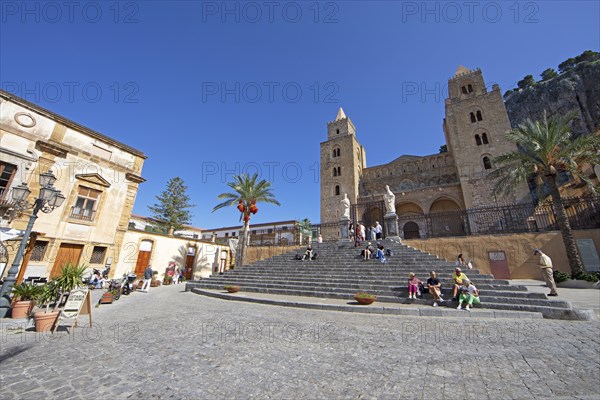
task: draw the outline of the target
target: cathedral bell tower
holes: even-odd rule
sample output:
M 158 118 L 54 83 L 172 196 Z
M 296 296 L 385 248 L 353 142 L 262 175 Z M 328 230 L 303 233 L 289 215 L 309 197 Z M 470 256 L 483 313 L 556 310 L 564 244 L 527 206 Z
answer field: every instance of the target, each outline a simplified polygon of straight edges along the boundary
M 340 202 L 346 192 L 351 204 L 356 204 L 360 178 L 363 170 L 366 166 L 366 157 L 364 147 L 356 140 L 356 128 L 350 119 L 345 114 L 342 108 L 340 108 L 334 121 L 327 123 L 328 132 L 327 141 L 320 143 L 320 202 L 321 210 L 320 215 L 321 223 L 339 223 L 341 216 L 341 207 Z M 331 234 L 327 233 L 329 240 L 337 237 L 330 237 L 338 231 L 334 229 Z
M 448 150 L 453 157 L 457 168 L 466 208 L 471 208 L 524 200 L 529 193 L 525 184 L 517 188 L 512 198 L 494 199 L 492 192 L 495 182 L 486 177 L 494 168 L 493 159 L 500 155 L 517 150 L 516 146 L 504 139 L 504 135 L 511 127 L 499 86 L 494 84 L 490 92 L 486 89 L 481 69 L 472 70 L 459 66 L 455 74 L 448 82 L 449 96 L 445 101 L 445 116 L 443 126 Z

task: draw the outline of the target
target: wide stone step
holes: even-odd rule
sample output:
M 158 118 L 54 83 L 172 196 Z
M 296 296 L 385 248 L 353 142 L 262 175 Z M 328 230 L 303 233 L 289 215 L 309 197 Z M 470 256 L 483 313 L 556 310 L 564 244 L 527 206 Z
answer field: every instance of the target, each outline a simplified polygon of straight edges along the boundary
M 509 302 L 507 298 L 486 297 L 482 295 L 481 299 L 482 303 L 479 307 L 512 310 L 541 311 L 542 308 L 547 310 L 552 309 L 570 309 L 570 305 L 566 302 L 557 301 L 553 302 L 546 301 L 540 303 L 540 300 L 523 298 L 518 302 Z M 250 286 L 243 286 L 242 292 L 249 292 L 264 293 L 291 296 L 301 296 L 353 300 L 355 292 L 328 291 L 323 289 L 315 290 L 288 289 L 282 288 L 265 288 Z M 410 300 L 404 297 L 396 296 L 392 293 L 373 293 L 377 295 L 377 301 L 386 303 L 417 304 L 433 304 L 432 300 L 426 299 Z M 194 287 L 212 289 L 222 289 L 222 286 L 213 284 L 206 283 L 202 285 L 190 285 L 190 289 Z M 457 302 L 447 301 L 440 305 L 450 307 L 456 307 Z
M 387 279 L 406 280 L 408 276 L 408 273 L 393 271 L 355 271 L 349 270 L 342 273 L 335 271 L 305 271 L 301 270 L 297 271 L 255 271 L 248 270 L 226 274 L 233 276 L 253 276 L 266 277 L 293 278 L 299 276 L 312 276 L 324 279 L 348 277 L 354 277 L 358 279 L 373 277 L 379 277 Z M 468 274 L 469 279 L 476 283 L 484 281 L 493 281 L 508 284 L 507 280 L 495 280 L 491 274 Z M 452 282 L 451 274 L 438 274 L 438 278 L 444 282 Z M 412 271 L 423 281 L 426 282 L 425 274 Z
M 327 279 L 320 277 L 310 277 L 312 276 L 296 277 L 261 276 L 251 275 L 224 275 L 219 277 L 211 278 L 210 281 L 231 282 L 251 282 L 278 284 L 286 284 L 291 283 L 316 286 L 320 285 L 329 286 L 349 284 L 383 285 L 391 287 L 398 287 L 407 289 L 406 279 L 400 279 L 388 278 L 380 276 L 368 277 L 338 277 Z M 513 289 L 517 291 L 526 290 L 523 286 L 512 285 L 505 281 L 489 280 L 477 280 L 477 287 L 482 290 L 486 289 L 491 290 L 509 290 Z M 442 280 L 442 287 L 447 288 L 452 288 L 453 286 L 451 279 L 446 281 Z
M 413 300 L 407 300 L 407 291 L 395 291 L 389 288 L 352 287 L 306 287 L 290 285 L 280 285 L 276 286 L 264 284 L 243 285 L 241 290 L 245 291 L 280 294 L 302 295 L 309 295 L 306 293 L 318 294 L 322 295 L 326 293 L 334 296 L 341 295 L 343 299 L 349 296 L 353 296 L 356 292 L 365 290 L 377 295 L 383 301 L 389 301 L 405 303 L 415 301 Z M 498 295 L 498 292 L 488 292 L 481 295 L 481 302 L 500 302 L 510 304 L 519 304 L 542 305 L 550 303 L 546 299 L 524 297 L 516 298 L 508 292 Z M 198 283 L 195 287 L 201 287 L 215 289 L 222 289 L 225 285 L 218 283 Z M 558 301 L 551 302 L 554 307 L 570 307 L 568 302 Z M 445 297 L 450 298 L 451 294 L 448 292 Z M 430 298 L 427 294 L 424 299 Z

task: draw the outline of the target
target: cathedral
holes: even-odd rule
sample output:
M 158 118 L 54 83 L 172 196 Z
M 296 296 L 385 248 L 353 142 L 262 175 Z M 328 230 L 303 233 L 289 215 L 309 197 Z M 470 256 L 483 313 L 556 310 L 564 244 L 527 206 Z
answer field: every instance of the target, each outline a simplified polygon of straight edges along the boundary
M 395 196 L 395 208 L 398 219 L 399 236 L 406 238 L 428 237 L 433 229 L 447 230 L 450 235 L 459 235 L 464 232 L 469 221 L 460 216 L 460 211 L 523 201 L 529 198 L 529 192 L 525 184 L 517 188 L 512 198 L 495 199 L 492 193 L 493 183 L 486 177 L 493 169 L 492 160 L 499 155 L 517 150 L 515 145 L 504 140 L 504 135 L 511 127 L 499 86 L 494 84 L 491 91 L 487 91 L 481 69 L 470 70 L 460 65 L 452 78 L 448 80 L 448 97 L 445 101 L 445 115 L 443 126 L 447 152 L 424 156 L 402 155 L 387 164 L 367 167 L 365 150 L 358 140 L 354 124 L 340 107 L 335 120 L 327 124 L 327 140 L 320 144 L 320 216 L 324 235 L 332 239 L 340 234 L 335 227 L 341 216 L 340 202 L 346 193 L 352 206 L 351 221 L 371 226 L 384 218 L 383 197 L 387 184 Z M 433 226 L 423 218 L 430 214 L 449 216 L 440 226 Z

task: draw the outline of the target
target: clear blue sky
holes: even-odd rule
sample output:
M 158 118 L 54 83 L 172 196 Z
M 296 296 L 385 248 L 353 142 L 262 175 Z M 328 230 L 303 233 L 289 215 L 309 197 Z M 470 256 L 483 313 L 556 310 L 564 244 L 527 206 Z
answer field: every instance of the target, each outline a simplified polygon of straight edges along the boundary
M 236 225 L 240 214 L 233 208 L 210 213 L 234 173 L 260 171 L 263 178 L 270 179 L 281 207 L 262 205 L 251 223 L 307 218 L 319 222 L 319 188 L 318 177 L 319 143 L 326 139 L 326 123 L 334 119 L 340 105 L 356 125 L 358 139 L 366 147 L 368 167 L 388 162 L 403 154 L 425 155 L 435 153 L 444 142 L 442 124 L 447 81 L 459 65 L 482 69 L 487 83 L 499 83 L 504 92 L 528 73 L 537 77 L 545 69 L 587 50 L 600 50 L 600 9 L 598 1 L 476 2 L 471 9 L 463 2 L 378 2 L 374 1 L 290 2 L 204 2 L 196 1 L 80 2 L 70 6 L 62 2 L 1 1 L 0 76 L 2 88 L 147 153 L 143 173 L 148 182 L 141 185 L 133 212 L 144 215 L 170 177 L 181 176 L 186 182 L 195 207 L 193 225 L 205 228 Z

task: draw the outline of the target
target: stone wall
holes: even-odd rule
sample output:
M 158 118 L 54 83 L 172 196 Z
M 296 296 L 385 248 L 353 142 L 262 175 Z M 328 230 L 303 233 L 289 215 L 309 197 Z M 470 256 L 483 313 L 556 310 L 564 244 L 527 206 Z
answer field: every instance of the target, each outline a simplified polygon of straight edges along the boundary
M 295 250 L 299 253 L 303 253 L 306 247 L 307 246 L 251 246 L 246 249 L 245 261 L 244 265 L 249 265 L 261 260 L 269 258 Z
M 547 232 L 545 233 L 537 233 L 475 236 L 425 239 L 404 240 L 403 243 L 420 250 L 433 254 L 453 262 L 459 253 L 462 253 L 465 259 L 472 259 L 474 267 L 484 273 L 492 273 L 488 256 L 489 251 L 505 251 L 508 260 L 511 279 L 541 279 L 541 274 L 537 265 L 538 257 L 533 255 L 533 250 L 539 248 L 553 260 L 554 269 L 569 273 L 570 271 L 565 249 L 559 232 Z M 598 251 L 600 251 L 600 230 L 582 230 L 574 232 L 575 239 L 592 238 Z

